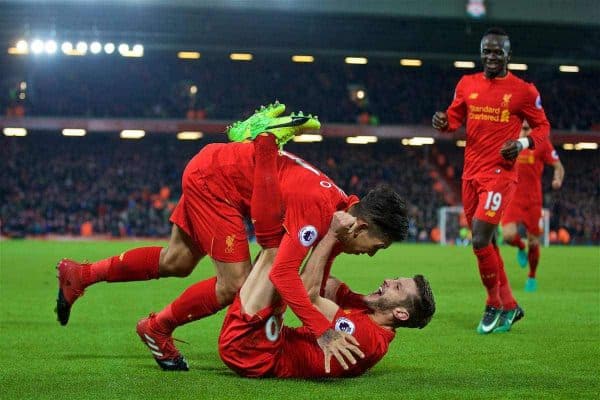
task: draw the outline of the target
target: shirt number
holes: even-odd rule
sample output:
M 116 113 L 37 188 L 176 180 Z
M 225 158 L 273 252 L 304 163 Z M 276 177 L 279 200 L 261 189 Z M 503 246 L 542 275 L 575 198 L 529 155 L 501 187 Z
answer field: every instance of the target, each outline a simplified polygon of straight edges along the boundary
M 267 321 L 265 325 L 265 330 L 266 336 L 269 341 L 274 342 L 278 339 L 280 334 L 281 324 L 280 318 L 274 315 L 272 315 Z
M 485 210 L 489 210 L 496 211 L 499 209 L 501 205 L 502 197 L 501 193 L 489 191 L 488 194 L 484 207 Z

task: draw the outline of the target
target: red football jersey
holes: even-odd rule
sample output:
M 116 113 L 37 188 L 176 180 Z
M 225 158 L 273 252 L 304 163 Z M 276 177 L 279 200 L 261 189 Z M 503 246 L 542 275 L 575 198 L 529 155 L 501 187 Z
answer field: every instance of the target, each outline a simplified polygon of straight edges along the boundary
M 456 87 L 454 99 L 447 111 L 448 119 L 447 131 L 454 131 L 466 123 L 467 144 L 465 152 L 463 179 L 469 179 L 497 175 L 503 170 L 507 171 L 510 178 L 517 180 L 517 175 L 513 161 L 504 160 L 499 150 L 508 139 L 518 140 L 523 120 L 527 120 L 532 129 L 531 135 L 536 147 L 542 143 L 549 134 L 550 126 L 542 107 L 540 95 L 534 85 L 526 82 L 509 72 L 504 78 L 487 79 L 483 73 L 479 73 L 463 76 Z
M 348 196 L 328 177 L 316 168 L 300 158 L 288 152 L 280 152 L 278 159 L 278 172 L 279 184 L 285 208 L 284 227 L 286 231 L 271 270 L 270 277 L 278 292 L 306 327 L 317 337 L 329 328 L 330 323 L 311 303 L 298 271 L 310 249 L 318 243 L 328 229 L 335 211 L 346 210 L 360 200 L 355 196 Z M 222 190 L 221 194 L 233 204 L 237 205 L 242 212 L 249 211 L 253 185 L 254 155 L 254 145 L 250 143 L 211 144 L 222 148 L 213 154 L 213 162 L 219 165 L 219 176 L 215 178 L 224 184 L 217 190 Z M 341 252 L 337 248 L 331 255 L 325 270 L 323 283 L 327 280 L 333 259 Z
M 517 159 L 518 182 L 512 204 L 520 204 L 525 203 L 542 204 L 542 179 L 543 170 L 545 165 L 552 165 L 560 160 L 550 140 L 546 140 L 533 150 L 527 149 L 521 152 Z
M 361 349 L 365 355 L 364 359 L 357 358 L 357 363 L 345 371 L 333 357 L 331 364 L 331 374 L 325 374 L 323 353 L 312 335 L 305 327 L 293 328 L 283 326 L 281 331 L 282 341 L 282 349 L 274 370 L 274 376 L 281 377 L 312 378 L 333 377 L 348 377 L 361 375 L 374 366 L 387 353 L 390 342 L 395 338 L 395 331 L 384 328 L 375 323 L 364 309 L 360 310 L 346 310 L 340 309 L 330 327 L 336 330 L 352 334 L 360 344 Z

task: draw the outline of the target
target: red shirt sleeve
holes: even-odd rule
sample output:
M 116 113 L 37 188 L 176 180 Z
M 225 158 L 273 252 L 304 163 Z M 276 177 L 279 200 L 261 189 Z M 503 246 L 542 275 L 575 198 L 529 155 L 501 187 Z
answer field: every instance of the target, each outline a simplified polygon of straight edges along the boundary
M 316 337 L 321 336 L 330 326 L 331 322 L 324 316 L 312 304 L 298 272 L 299 267 L 310 249 L 302 245 L 287 233 L 283 238 L 270 273 L 269 277 L 273 284 L 285 303 L 289 306 L 311 333 Z
M 338 288 L 336 295 L 336 302 L 341 308 L 346 309 L 365 309 L 366 307 L 365 303 L 363 299 L 363 295 L 358 293 L 353 292 L 346 284 L 342 282 Z
M 457 85 L 455 89 L 454 98 L 451 104 L 448 108 L 446 112 L 448 117 L 448 125 L 445 131 L 452 132 L 456 130 L 463 125 L 466 117 L 466 107 L 464 93 L 465 77 L 463 76 Z
M 543 109 L 540 95 L 534 84 L 527 84 L 527 86 L 524 103 L 521 109 L 522 117 L 526 119 L 532 129 L 530 135 L 534 143 L 534 147 L 541 145 L 548 138 L 550 130 L 550 125 Z
M 328 212 L 327 208 L 321 205 L 312 207 L 305 204 L 295 204 L 295 207 L 288 207 L 284 224 L 287 232 L 282 240 L 270 272 L 269 278 L 284 301 L 314 336 L 319 337 L 329 328 L 331 323 L 311 302 L 306 289 L 299 275 L 299 270 L 311 247 L 317 244 L 322 237 L 327 231 L 332 213 Z M 328 263 L 330 267 L 332 261 L 331 257 Z
M 542 158 L 544 164 L 549 165 L 555 165 L 553 164 L 559 161 L 560 161 L 558 154 L 549 140 L 548 140 L 544 149 L 544 152 Z

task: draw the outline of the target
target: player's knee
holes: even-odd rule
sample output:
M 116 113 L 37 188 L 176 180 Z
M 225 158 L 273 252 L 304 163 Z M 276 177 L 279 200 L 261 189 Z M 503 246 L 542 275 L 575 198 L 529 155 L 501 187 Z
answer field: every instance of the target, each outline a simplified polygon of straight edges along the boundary
M 504 230 L 503 231 L 503 237 L 505 242 L 512 242 L 515 238 L 516 234 L 517 233 L 512 230 L 508 229 Z
M 474 249 L 480 249 L 485 247 L 490 244 L 490 239 L 488 238 L 484 235 L 474 235 L 472 239 L 472 244 Z
M 540 245 L 540 242 L 539 237 L 534 236 L 530 236 L 529 235 L 528 240 L 529 247 L 535 247 Z
M 234 278 L 229 279 L 225 280 L 221 279 L 217 281 L 216 289 L 216 293 L 218 301 L 222 304 L 231 304 L 234 298 L 237 293 L 241 288 L 245 280 L 245 275 L 244 277 Z
M 183 257 L 171 249 L 167 248 L 163 248 L 160 256 L 159 271 L 161 277 L 185 277 L 189 276 L 195 267 L 195 263 L 191 262 L 187 257 Z

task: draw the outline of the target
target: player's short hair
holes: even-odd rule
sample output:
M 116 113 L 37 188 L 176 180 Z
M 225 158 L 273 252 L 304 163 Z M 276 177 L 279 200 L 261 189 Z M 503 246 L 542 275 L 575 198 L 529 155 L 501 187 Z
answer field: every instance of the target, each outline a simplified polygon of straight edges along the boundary
M 493 35 L 504 36 L 508 38 L 508 35 L 504 29 L 497 27 L 491 27 L 484 32 L 483 37 L 490 35 Z
M 376 235 L 385 237 L 392 241 L 401 241 L 406 239 L 408 231 L 408 213 L 405 200 L 390 186 L 385 184 L 381 184 L 368 192 L 354 208 L 356 217 L 360 217 L 369 223 L 369 230 Z
M 417 328 L 421 329 L 427 325 L 431 320 L 436 308 L 433 293 L 430 284 L 424 276 L 419 274 L 413 277 L 417 287 L 417 294 L 408 299 L 403 306 L 406 307 L 409 314 L 409 319 L 402 321 L 397 321 L 397 327 Z

